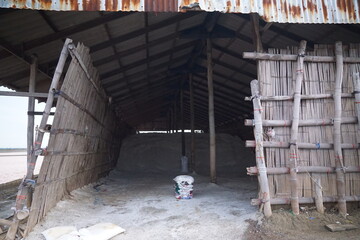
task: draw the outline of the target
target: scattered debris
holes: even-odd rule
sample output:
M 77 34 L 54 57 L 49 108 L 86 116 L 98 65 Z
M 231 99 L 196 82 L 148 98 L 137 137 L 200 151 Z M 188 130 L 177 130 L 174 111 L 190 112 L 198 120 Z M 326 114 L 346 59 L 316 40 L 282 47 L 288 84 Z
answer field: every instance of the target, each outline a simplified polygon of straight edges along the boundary
M 354 230 L 358 228 L 358 227 L 352 224 L 344 224 L 337 223 L 333 224 L 329 224 L 324 226 L 330 231 L 335 232 L 350 230 Z
M 42 232 L 46 240 L 102 240 L 106 240 L 126 231 L 122 228 L 112 223 L 100 223 L 89 227 L 80 229 L 78 232 L 75 226 L 61 226 L 48 229 Z

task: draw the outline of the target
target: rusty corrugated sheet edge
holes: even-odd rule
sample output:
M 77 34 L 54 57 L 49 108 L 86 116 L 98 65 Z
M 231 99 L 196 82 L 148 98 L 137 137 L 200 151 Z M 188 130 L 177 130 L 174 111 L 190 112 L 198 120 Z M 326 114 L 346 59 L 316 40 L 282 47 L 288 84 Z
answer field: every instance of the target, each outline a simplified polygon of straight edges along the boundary
M 234 13 L 258 13 L 264 20 L 269 22 L 290 23 L 360 23 L 359 8 L 360 2 L 357 0 L 264 0 L 198 0 L 199 5 L 202 10 L 210 12 L 216 11 Z M 164 12 L 174 12 L 185 11 L 181 8 L 195 2 L 190 0 L 90 0 L 0 0 L 0 8 L 34 9 L 39 10 L 70 11 L 141 11 Z

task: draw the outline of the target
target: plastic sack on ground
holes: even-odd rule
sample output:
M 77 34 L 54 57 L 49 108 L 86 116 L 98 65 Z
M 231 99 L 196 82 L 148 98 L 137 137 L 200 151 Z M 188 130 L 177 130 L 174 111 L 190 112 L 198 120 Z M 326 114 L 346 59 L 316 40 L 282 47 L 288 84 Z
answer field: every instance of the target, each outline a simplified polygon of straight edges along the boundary
M 193 186 L 194 178 L 190 176 L 186 175 L 179 175 L 173 179 L 175 182 L 175 195 L 176 199 L 191 199 L 193 196 Z

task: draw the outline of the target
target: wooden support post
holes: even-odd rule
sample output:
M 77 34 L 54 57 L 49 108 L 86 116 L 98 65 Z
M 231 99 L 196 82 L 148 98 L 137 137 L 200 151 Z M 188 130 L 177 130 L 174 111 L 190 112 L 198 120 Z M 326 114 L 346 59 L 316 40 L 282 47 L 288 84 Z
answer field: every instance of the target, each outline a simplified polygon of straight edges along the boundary
M 184 122 L 184 95 L 183 84 L 181 84 L 180 95 L 180 102 L 181 120 L 181 150 L 182 156 L 184 156 L 186 155 L 185 142 Z
M 28 100 L 28 116 L 27 137 L 27 162 L 29 163 L 31 160 L 31 154 L 33 150 L 34 136 L 34 121 L 35 117 L 34 115 L 30 113 L 34 112 L 35 108 L 35 98 L 33 97 L 29 97 Z M 35 92 L 36 84 L 36 78 L 38 61 L 36 56 L 32 56 L 30 69 L 29 90 L 29 94 L 31 94 Z
M 190 114 L 191 136 L 191 150 L 190 167 L 191 171 L 195 172 L 195 135 L 194 131 L 195 129 L 195 119 L 194 100 L 194 92 L 193 77 L 191 73 L 189 76 L 190 85 L 189 83 L 190 91 Z
M 177 113 L 177 99 L 175 99 L 174 106 L 174 129 L 176 133 L 178 132 L 178 128 Z
M 69 54 L 68 46 L 73 41 L 67 38 L 62 49 L 60 57 L 50 86 L 46 104 L 43 115 L 36 138 L 34 144 L 34 151 L 32 151 L 31 158 L 29 162 L 28 160 L 27 172 L 26 176 L 24 180 L 20 185 L 16 200 L 15 209 L 15 215 L 13 219 L 13 223 L 10 227 L 8 231 L 6 236 L 6 240 L 11 240 L 15 239 L 19 224 L 20 220 L 16 214 L 21 211 L 26 203 L 30 187 L 32 186 L 27 181 L 33 179 L 34 175 L 34 170 L 37 158 L 37 156 L 35 153 L 36 150 L 41 148 L 41 146 L 44 134 L 44 129 L 47 123 L 48 117 L 49 117 L 54 98 L 54 90 L 56 90 L 65 65 L 66 60 Z
M 263 52 L 263 48 L 261 39 L 261 35 L 259 27 L 259 15 L 256 13 L 252 13 L 251 12 L 250 17 L 252 23 L 253 37 L 253 41 L 256 52 L 261 53 L 259 52 Z
M 208 102 L 209 114 L 209 123 L 210 145 L 210 180 L 213 184 L 217 182 L 216 175 L 216 150 L 215 129 L 214 107 L 214 98 L 213 79 L 213 75 L 212 54 L 212 50 L 211 39 L 207 38 L 207 67 L 208 89 L 208 98 L 209 104 Z
M 354 73 L 353 78 L 354 93 L 355 97 L 355 104 L 356 114 L 358 121 L 358 133 L 360 133 L 360 99 L 360 73 L 358 72 L 356 73 Z
M 291 197 L 291 204 L 292 210 L 295 215 L 299 215 L 299 198 L 298 193 L 297 170 L 298 148 L 297 144 L 298 130 L 300 113 L 301 95 L 301 89 L 303 78 L 304 67 L 303 66 L 304 59 L 306 46 L 306 41 L 302 40 L 300 44 L 298 51 L 298 58 L 296 66 L 296 73 L 294 91 L 293 116 L 291 128 L 290 148 L 288 164 L 290 168 L 290 175 Z
M 255 121 L 254 128 L 254 132 L 256 144 L 256 162 L 259 174 L 258 175 L 258 179 L 260 187 L 260 192 L 259 197 L 261 198 L 264 205 L 264 213 L 265 217 L 271 217 L 272 213 L 270 202 L 269 186 L 266 168 L 265 157 L 263 148 L 262 143 L 263 145 L 263 134 L 262 117 L 261 115 L 262 109 L 260 101 L 259 85 L 258 80 L 252 80 L 251 83 L 251 91 L 253 98 L 254 117 Z
M 343 76 L 343 59 L 342 42 L 335 42 L 336 64 L 336 73 L 334 95 L 334 109 L 335 113 L 334 118 L 334 124 L 333 131 L 335 160 L 336 164 L 336 179 L 337 185 L 338 201 L 339 213 L 344 217 L 346 217 L 347 212 L 345 196 L 345 183 L 344 174 L 343 157 L 341 145 L 341 114 L 342 116 L 341 92 Z
M 321 181 L 320 178 L 319 178 L 314 181 L 315 195 L 315 204 L 318 212 L 322 214 L 324 214 L 323 198 L 322 191 Z

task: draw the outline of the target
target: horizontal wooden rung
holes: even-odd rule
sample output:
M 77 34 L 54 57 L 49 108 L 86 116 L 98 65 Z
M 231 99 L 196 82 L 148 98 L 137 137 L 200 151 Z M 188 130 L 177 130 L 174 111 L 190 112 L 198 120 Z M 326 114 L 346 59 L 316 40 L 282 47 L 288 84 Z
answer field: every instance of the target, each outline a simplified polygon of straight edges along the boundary
M 292 100 L 295 98 L 292 96 L 260 96 L 260 100 L 263 101 L 287 101 Z M 301 100 L 307 100 L 326 99 L 333 98 L 333 94 L 314 94 L 312 95 L 301 95 Z M 342 93 L 341 96 L 343 98 L 351 98 L 355 96 L 351 93 Z M 245 97 L 245 101 L 251 101 L 252 99 L 252 97 Z
M 300 149 L 333 149 L 333 144 L 329 143 L 303 143 L 299 142 L 301 143 L 297 143 L 297 147 Z M 263 143 L 263 147 L 268 148 L 289 148 L 291 143 L 287 142 L 282 142 L 268 141 L 264 141 Z M 350 143 L 342 143 L 341 146 L 342 149 L 358 149 L 360 145 L 357 143 L 352 144 Z M 256 142 L 253 140 L 248 140 L 244 143 L 246 147 L 256 147 Z
M 291 202 L 291 198 L 289 197 L 287 198 L 272 198 L 270 199 L 270 203 L 273 205 L 279 205 L 290 204 Z M 310 197 L 306 198 L 304 197 L 300 197 L 299 199 L 299 203 L 302 204 L 308 204 L 315 203 L 315 199 Z M 324 196 L 323 198 L 323 202 L 336 202 L 338 201 L 338 197 L 336 196 Z M 344 197 L 347 202 L 355 201 L 360 201 L 360 195 L 356 195 L 354 196 L 346 196 Z M 251 205 L 259 205 L 263 202 L 262 199 L 251 199 Z
M 39 93 L 19 92 L 2 91 L 0 91 L 0 96 L 7 96 L 24 97 L 33 97 L 42 98 L 46 98 L 48 97 L 48 93 Z
M 297 172 L 300 173 L 335 173 L 336 169 L 335 167 L 315 166 L 298 166 L 297 168 Z M 266 170 L 267 174 L 271 175 L 284 174 L 289 174 L 290 172 L 290 168 L 288 167 L 279 167 L 275 168 L 268 167 Z M 345 171 L 345 173 L 355 173 L 360 172 L 360 166 L 346 166 L 348 167 L 344 167 Z M 247 174 L 250 175 L 257 175 L 259 171 L 257 167 L 253 166 L 254 167 L 248 167 L 247 170 Z
M 247 52 L 243 52 L 243 58 L 248 59 L 262 60 L 279 61 L 295 61 L 298 59 L 298 55 L 292 54 L 271 54 L 267 53 Z M 304 57 L 304 61 L 309 62 L 336 62 L 336 60 L 335 56 L 311 56 L 307 55 Z M 349 63 L 360 63 L 360 58 L 356 57 L 344 57 L 342 62 Z
M 299 120 L 299 126 L 312 126 L 333 125 L 333 119 L 309 119 L 305 120 Z M 292 120 L 262 120 L 262 125 L 265 127 L 290 127 L 292 123 Z M 342 117 L 341 122 L 341 124 L 353 124 L 357 123 L 357 117 Z M 254 126 L 254 120 L 252 119 L 245 119 L 244 124 L 246 126 Z

